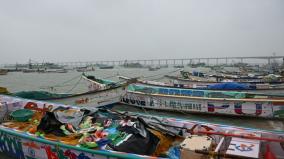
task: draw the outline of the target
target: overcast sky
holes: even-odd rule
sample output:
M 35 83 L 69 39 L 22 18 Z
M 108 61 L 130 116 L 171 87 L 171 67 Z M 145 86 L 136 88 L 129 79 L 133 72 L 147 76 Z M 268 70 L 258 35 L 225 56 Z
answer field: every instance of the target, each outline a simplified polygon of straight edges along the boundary
M 284 0 L 44 0 L 0 0 L 0 63 L 27 62 L 29 58 L 38 61 L 85 61 L 108 60 L 167 58 L 213 57 L 228 56 L 263 56 L 270 55 L 274 52 L 278 55 L 284 55 Z

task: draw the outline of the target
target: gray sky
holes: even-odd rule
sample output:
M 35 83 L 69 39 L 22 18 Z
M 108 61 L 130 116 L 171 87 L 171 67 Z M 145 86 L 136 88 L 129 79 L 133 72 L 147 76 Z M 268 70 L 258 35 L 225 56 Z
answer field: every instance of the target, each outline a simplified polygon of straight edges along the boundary
M 137 59 L 164 58 L 216 57 L 221 56 L 263 56 L 270 55 L 274 52 L 278 55 L 284 55 L 284 0 L 44 0 L 0 0 L 0 63 L 27 62 L 29 58 L 38 61 L 85 61 L 108 60 Z

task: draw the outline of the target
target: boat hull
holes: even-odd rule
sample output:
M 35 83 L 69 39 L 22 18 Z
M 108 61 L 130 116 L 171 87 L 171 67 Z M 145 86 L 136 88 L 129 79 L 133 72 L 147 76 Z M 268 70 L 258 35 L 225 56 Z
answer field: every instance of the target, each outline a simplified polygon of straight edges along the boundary
M 2 152 L 19 159 L 115 159 L 119 158 L 130 159 L 139 159 L 143 158 L 148 159 L 156 159 L 156 157 L 145 156 L 121 152 L 106 150 L 100 150 L 88 149 L 68 144 L 67 141 L 58 141 L 50 140 L 44 136 L 37 136 L 33 134 L 15 129 L 6 127 L 3 125 L 0 126 L 0 152 Z M 261 135 L 261 140 L 274 140 L 283 139 L 284 135 L 283 132 L 274 132 L 258 130 L 254 129 L 237 127 L 217 124 L 213 124 L 202 122 L 172 118 L 165 118 L 156 116 L 152 116 L 140 114 L 139 117 L 143 118 L 147 123 L 151 120 L 156 122 L 159 121 L 167 125 L 174 127 L 178 127 L 186 129 L 193 129 L 196 125 L 209 127 L 214 132 L 223 133 L 230 132 L 231 135 L 234 132 L 238 132 L 238 136 L 249 137 L 254 137 L 254 133 Z M 1 105 L 0 114 L 0 118 L 3 118 L 3 113 L 5 113 L 24 108 L 39 111 L 52 111 L 59 107 L 66 107 L 75 109 L 79 109 L 77 107 L 53 103 L 17 98 L 9 96 L 0 95 L 0 101 Z M 283 155 L 281 148 L 278 154 Z M 31 108 L 29 103 L 35 104 Z
M 110 106 L 116 103 L 120 102 L 121 98 L 126 94 L 126 86 L 120 86 L 120 87 L 109 89 L 108 90 L 96 91 L 93 93 L 86 93 L 69 97 L 64 98 L 52 99 L 45 100 L 54 103 L 60 103 L 68 105 L 85 106 L 97 107 L 106 106 Z
M 174 82 L 172 82 L 177 84 L 172 84 L 171 88 L 172 87 L 176 87 L 194 89 L 200 89 L 217 90 L 223 90 L 221 89 L 208 89 L 207 86 L 217 84 L 224 83 L 226 82 L 222 82 L 204 81 L 194 81 L 187 79 L 183 79 L 171 76 L 164 76 L 170 79 L 174 80 Z M 234 91 L 277 91 L 284 90 L 284 83 L 282 82 L 276 82 L 272 83 L 264 82 L 238 82 L 241 83 L 250 85 L 256 88 L 247 89 L 231 90 Z M 225 89 L 228 90 L 230 89 Z
M 73 146 L 63 144 L 63 143 L 45 140 L 37 137 L 32 137 L 26 134 L 19 133 L 0 127 L 0 144 L 1 148 L 0 151 L 12 157 L 19 159 L 70 159 L 92 159 L 96 158 L 103 159 L 111 159 L 124 158 L 122 157 L 114 157 L 117 156 L 110 153 L 100 151 L 98 152 L 93 152 L 87 149 L 80 148 Z
M 122 99 L 121 103 L 142 108 L 161 110 L 169 111 L 195 113 L 205 113 L 215 115 L 243 116 L 253 117 L 270 118 L 284 118 L 284 102 L 274 102 L 262 100 L 257 101 L 257 99 L 252 101 L 239 99 L 222 99 L 192 97 L 188 97 L 169 95 L 149 94 L 138 92 L 128 91 L 126 95 Z
M 0 75 L 7 75 L 8 74 L 8 70 L 0 69 Z
M 0 125 L 0 152 L 2 152 L 18 159 L 111 159 L 126 158 L 130 159 L 143 158 L 138 155 L 130 155 L 126 153 L 110 151 L 104 150 L 104 151 L 88 149 L 80 147 L 69 145 L 63 142 L 59 141 L 53 141 L 44 139 L 44 137 L 39 137 L 34 134 L 29 133 L 10 128 Z M 13 97 L 9 96 L 0 95 L 0 118 L 2 122 L 4 116 L 8 113 L 22 108 L 29 109 L 37 111 L 51 111 L 59 107 L 77 108 L 73 106 L 47 102 L 48 101 L 40 101 L 18 98 Z

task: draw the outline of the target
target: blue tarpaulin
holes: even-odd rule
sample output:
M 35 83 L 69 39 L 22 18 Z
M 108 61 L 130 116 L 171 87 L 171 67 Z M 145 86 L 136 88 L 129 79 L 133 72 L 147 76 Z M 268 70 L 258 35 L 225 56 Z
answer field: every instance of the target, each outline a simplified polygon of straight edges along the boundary
M 223 90 L 243 90 L 252 89 L 249 87 L 250 86 L 242 83 L 232 82 L 225 82 L 227 83 L 222 83 L 214 84 L 207 86 L 208 89 Z
M 204 73 L 195 71 L 193 71 L 192 74 L 193 76 L 204 77 L 205 77 Z

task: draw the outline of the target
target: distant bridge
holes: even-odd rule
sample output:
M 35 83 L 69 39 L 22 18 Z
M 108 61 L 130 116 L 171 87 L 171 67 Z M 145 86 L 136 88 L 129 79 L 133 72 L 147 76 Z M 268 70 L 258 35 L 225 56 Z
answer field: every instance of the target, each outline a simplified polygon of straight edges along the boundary
M 284 56 L 250 56 L 248 57 L 220 57 L 198 58 L 189 58 L 163 59 L 159 59 L 129 60 L 112 60 L 92 61 L 88 61 L 82 62 L 84 61 L 70 62 L 55 62 L 55 64 L 66 66 L 76 67 L 92 65 L 98 64 L 111 65 L 115 66 L 116 65 L 120 65 L 134 63 L 138 63 L 142 65 L 160 65 L 158 66 L 165 65 L 183 65 L 200 63 L 204 63 L 208 65 L 228 64 L 237 63 L 257 63 L 251 61 L 255 61 L 260 60 L 259 64 L 267 64 L 269 65 L 275 61 L 279 62 L 282 64 L 284 61 Z M 7 64 L 3 66 L 15 66 L 15 64 Z M 40 63 L 32 63 L 35 64 L 42 64 Z
M 255 60 L 261 60 L 262 65 L 263 64 L 271 64 L 274 60 L 283 62 L 284 58 L 284 56 L 252 56 L 248 57 L 221 57 L 201 58 L 187 58 L 167 59 L 154 59 L 134 60 L 112 60 L 102 61 L 76 62 L 64 62 L 56 63 L 60 65 L 75 66 L 83 66 L 97 64 L 114 65 L 122 65 L 126 63 L 138 63 L 144 65 L 181 65 L 201 63 L 216 65 L 221 64 L 228 64 L 233 62 L 236 63 L 253 63 L 250 61 Z

